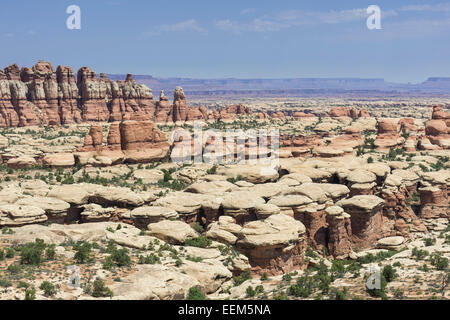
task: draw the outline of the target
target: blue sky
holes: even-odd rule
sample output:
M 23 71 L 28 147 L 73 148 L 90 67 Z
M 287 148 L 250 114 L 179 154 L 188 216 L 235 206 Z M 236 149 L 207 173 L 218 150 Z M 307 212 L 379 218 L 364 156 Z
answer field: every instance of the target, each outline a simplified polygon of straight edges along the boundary
M 450 1 L 417 0 L 393 1 L 376 0 L 370 1 L 302 0 L 241 0 L 237 1 L 197 0 L 136 1 L 112 0 L 42 0 L 38 1 L 2 0 L 0 4 L 0 64 L 2 68 L 13 63 L 30 66 L 40 59 L 77 68 L 86 65 L 98 72 L 146 74 L 162 77 L 223 78 L 347 77 L 380 78 L 396 82 L 420 82 L 431 76 L 450 76 Z M 382 30 L 368 30 L 366 26 L 366 8 L 374 3 L 382 9 Z M 81 7 L 82 30 L 67 30 L 66 25 L 66 8 L 73 4 Z

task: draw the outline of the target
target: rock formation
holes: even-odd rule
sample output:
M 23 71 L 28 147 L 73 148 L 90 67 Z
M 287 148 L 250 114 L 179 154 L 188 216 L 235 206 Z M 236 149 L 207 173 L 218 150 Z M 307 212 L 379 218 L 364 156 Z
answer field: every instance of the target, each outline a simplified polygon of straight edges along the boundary
M 135 83 L 132 74 L 127 75 L 125 81 L 112 81 L 102 72 L 99 76 L 88 67 L 83 67 L 78 70 L 76 78 L 73 70 L 69 67 L 58 66 L 56 72 L 50 62 L 40 61 L 31 68 L 25 67 L 21 69 L 15 64 L 0 70 L 0 127 L 7 127 L 41 125 L 62 125 L 83 122 L 112 122 L 126 120 L 146 121 L 151 120 L 159 123 L 216 119 L 221 116 L 210 115 L 205 107 L 191 107 L 187 105 L 186 97 L 181 86 L 175 89 L 173 106 L 171 105 L 162 90 L 159 101 L 155 103 L 151 89 L 144 85 Z M 224 109 L 222 118 L 232 118 L 237 114 L 248 115 L 252 112 L 241 104 Z
M 91 164 L 99 166 L 115 164 L 122 162 L 148 162 L 164 158 L 169 150 L 169 144 L 166 137 L 156 126 L 151 120 L 144 121 L 126 120 L 125 121 L 112 123 L 110 126 L 106 145 L 103 144 L 103 127 L 100 125 L 92 125 L 88 133 L 85 137 L 84 143 L 82 147 L 78 148 L 75 155 L 82 164 Z

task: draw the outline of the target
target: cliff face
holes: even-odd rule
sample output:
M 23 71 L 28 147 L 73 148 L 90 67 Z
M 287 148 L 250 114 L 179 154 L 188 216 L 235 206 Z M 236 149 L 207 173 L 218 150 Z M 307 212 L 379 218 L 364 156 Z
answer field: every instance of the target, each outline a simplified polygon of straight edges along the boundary
M 98 77 L 96 73 L 88 67 L 83 67 L 78 70 L 76 78 L 74 72 L 70 67 L 58 66 L 56 72 L 50 62 L 40 61 L 31 68 L 25 67 L 21 69 L 15 64 L 0 71 L 0 127 L 6 127 L 40 125 L 60 125 L 84 122 L 110 122 L 126 120 L 146 121 L 153 120 L 158 122 L 196 120 L 205 118 L 203 114 L 196 108 L 192 108 L 187 105 L 183 90 L 179 87 L 172 106 L 164 95 L 158 103 L 154 101 L 152 91 L 146 86 L 135 82 L 131 74 L 127 75 L 125 81 L 112 81 L 103 73 Z

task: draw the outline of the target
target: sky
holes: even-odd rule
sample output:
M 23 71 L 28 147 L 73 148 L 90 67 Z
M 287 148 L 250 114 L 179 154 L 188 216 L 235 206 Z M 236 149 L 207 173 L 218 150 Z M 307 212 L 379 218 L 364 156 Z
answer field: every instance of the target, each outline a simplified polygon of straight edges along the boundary
M 450 77 L 450 1 L 440 0 L 386 0 L 339 0 L 230 0 L 226 1 L 212 0 L 127 0 L 29 0 L 0 0 L 0 69 L 16 62 L 20 66 L 31 66 L 41 59 L 52 62 L 55 67 L 60 64 L 72 66 L 75 70 L 87 65 L 97 72 L 145 74 L 157 77 L 223 78 L 269 78 L 338 77 L 383 78 L 388 81 L 419 83 L 430 77 Z M 69 30 L 65 24 L 69 16 L 66 12 L 69 5 L 78 5 L 81 11 L 81 30 Z M 378 5 L 381 10 L 381 29 L 369 30 L 365 22 L 369 16 L 366 10 L 369 5 Z

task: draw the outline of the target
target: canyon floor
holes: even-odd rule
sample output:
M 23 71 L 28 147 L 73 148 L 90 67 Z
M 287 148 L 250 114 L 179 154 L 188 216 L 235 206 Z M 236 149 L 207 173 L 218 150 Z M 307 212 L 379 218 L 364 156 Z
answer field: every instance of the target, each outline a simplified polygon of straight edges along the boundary
M 445 110 L 446 99 L 429 101 L 378 102 L 356 101 L 348 108 L 338 102 L 331 108 L 324 102 L 303 102 L 303 109 L 291 101 L 249 102 L 251 112 L 229 107 L 221 119 L 203 119 L 203 129 L 232 130 L 279 129 L 278 164 L 268 169 L 259 164 L 173 163 L 169 153 L 184 141 L 174 139 L 173 132 L 182 128 L 191 135 L 194 130 L 193 122 L 157 123 L 151 121 L 91 122 L 53 126 L 8 127 L 0 130 L 0 299 L 266 299 L 450 299 L 450 225 L 450 113 Z M 267 150 L 254 146 L 246 139 L 243 156 L 268 154 Z M 221 144 L 215 155 L 235 154 L 235 145 L 224 151 Z M 219 141 L 203 139 L 202 150 Z M 367 284 L 374 276 L 379 284 L 374 287 Z

